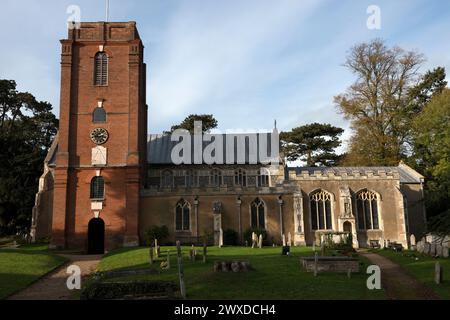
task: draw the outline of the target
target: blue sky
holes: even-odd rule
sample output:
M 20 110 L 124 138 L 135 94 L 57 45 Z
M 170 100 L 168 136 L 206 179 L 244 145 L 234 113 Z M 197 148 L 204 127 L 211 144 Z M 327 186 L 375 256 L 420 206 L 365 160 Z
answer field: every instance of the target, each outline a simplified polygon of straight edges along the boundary
M 141 0 L 127 1 L 111 0 L 110 21 L 136 21 L 146 49 L 145 59 L 148 65 L 148 77 L 149 131 L 157 133 L 167 129 L 191 113 L 212 113 L 219 121 L 220 129 L 271 129 L 275 118 L 281 131 L 310 122 L 326 122 L 348 129 L 348 123 L 337 113 L 332 98 L 346 89 L 354 79 L 351 73 L 342 66 L 349 49 L 354 45 L 378 37 L 385 39 L 391 45 L 398 45 L 405 49 L 421 51 L 428 58 L 421 71 L 443 65 L 450 74 L 450 1 L 394 0 L 287 1 L 263 0 Z M 59 40 L 66 36 L 67 9 L 69 5 L 78 5 L 81 9 L 81 21 L 102 21 L 105 17 L 105 0 L 65 0 L 1 0 L 0 17 L 3 26 L 0 30 L 0 78 L 16 79 L 20 90 L 31 92 L 40 99 L 52 102 L 58 115 L 59 87 Z M 381 10 L 381 30 L 369 30 L 366 26 L 368 15 L 366 11 L 369 5 L 378 5 Z

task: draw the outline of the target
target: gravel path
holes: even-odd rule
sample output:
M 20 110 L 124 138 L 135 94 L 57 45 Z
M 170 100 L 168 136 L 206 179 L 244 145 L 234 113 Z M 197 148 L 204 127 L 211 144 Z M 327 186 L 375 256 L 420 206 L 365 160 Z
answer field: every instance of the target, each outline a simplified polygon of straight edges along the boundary
M 388 299 L 395 300 L 438 300 L 440 299 L 432 290 L 421 283 L 416 279 L 407 273 L 401 266 L 378 254 L 361 252 L 362 255 L 369 259 L 371 263 L 379 266 L 381 270 L 381 277 L 382 287 L 385 289 Z
M 67 267 L 71 265 L 76 265 L 80 267 L 82 276 L 82 281 L 90 274 L 95 271 L 101 259 L 101 255 L 60 255 L 70 260 L 67 263 L 48 274 L 38 281 L 20 292 L 9 297 L 10 300 L 69 300 L 74 299 L 74 294 L 76 290 L 71 291 L 67 288 L 66 284 L 67 278 L 71 275 L 66 273 Z

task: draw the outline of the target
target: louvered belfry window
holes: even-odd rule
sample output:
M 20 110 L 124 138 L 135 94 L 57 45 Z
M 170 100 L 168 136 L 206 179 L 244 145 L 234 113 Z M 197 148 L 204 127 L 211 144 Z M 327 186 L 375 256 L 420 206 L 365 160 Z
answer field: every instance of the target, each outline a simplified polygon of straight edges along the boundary
M 102 86 L 104 86 L 108 84 L 108 57 L 106 53 L 102 52 L 98 52 L 95 57 L 94 77 L 94 81 L 95 85 Z

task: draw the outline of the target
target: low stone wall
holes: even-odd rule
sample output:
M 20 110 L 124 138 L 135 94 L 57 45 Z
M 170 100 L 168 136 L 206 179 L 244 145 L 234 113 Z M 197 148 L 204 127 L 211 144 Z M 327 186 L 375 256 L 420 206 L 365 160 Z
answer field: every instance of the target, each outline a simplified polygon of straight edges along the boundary
M 349 271 L 353 273 L 359 273 L 359 263 L 358 259 L 346 257 L 317 257 L 317 272 L 330 272 L 345 273 Z M 301 266 L 306 269 L 307 272 L 314 272 L 315 257 L 304 257 L 300 259 Z

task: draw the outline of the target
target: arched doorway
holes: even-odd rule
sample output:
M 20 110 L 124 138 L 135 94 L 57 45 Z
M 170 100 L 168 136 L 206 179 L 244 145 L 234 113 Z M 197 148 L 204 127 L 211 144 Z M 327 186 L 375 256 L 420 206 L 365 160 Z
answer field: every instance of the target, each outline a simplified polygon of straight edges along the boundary
M 88 227 L 88 254 L 104 254 L 104 244 L 105 226 L 104 221 L 100 218 L 94 218 L 89 221 Z
M 344 232 L 352 233 L 352 225 L 349 221 L 345 221 L 347 222 L 344 222 L 343 227 Z

